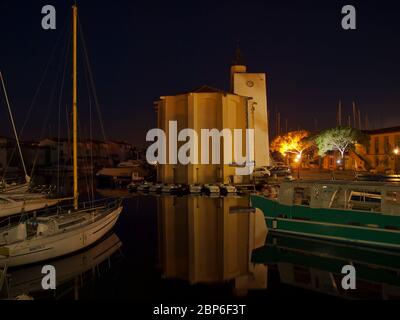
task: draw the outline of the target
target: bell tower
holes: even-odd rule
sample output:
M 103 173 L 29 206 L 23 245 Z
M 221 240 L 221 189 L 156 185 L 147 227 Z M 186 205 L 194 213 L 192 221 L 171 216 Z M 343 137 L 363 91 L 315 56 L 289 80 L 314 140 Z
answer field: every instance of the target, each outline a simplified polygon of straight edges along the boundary
M 232 62 L 231 69 L 231 92 L 234 92 L 234 74 L 239 73 L 246 73 L 247 69 L 247 68 L 244 62 L 242 53 L 240 49 L 239 42 L 236 47 L 235 56 Z
M 235 54 L 235 58 L 231 67 L 231 91 L 235 94 L 252 98 L 251 104 L 252 104 L 248 111 L 248 116 L 255 131 L 255 139 L 254 143 L 255 153 L 254 157 L 256 167 L 266 166 L 270 166 L 269 141 L 269 129 L 267 105 L 267 78 L 265 73 L 251 73 L 247 72 L 247 68 L 244 63 L 242 54 L 238 45 Z

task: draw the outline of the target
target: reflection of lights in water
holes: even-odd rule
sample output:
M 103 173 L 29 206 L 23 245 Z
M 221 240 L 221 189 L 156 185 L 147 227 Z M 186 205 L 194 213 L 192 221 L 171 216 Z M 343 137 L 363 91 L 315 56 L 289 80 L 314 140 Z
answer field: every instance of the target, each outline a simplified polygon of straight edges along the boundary
M 249 207 L 249 199 L 240 197 L 227 197 L 221 198 L 197 197 L 169 198 L 164 197 L 159 198 L 158 215 L 160 230 L 160 248 L 164 276 L 169 279 L 184 279 L 192 284 L 199 283 L 206 283 L 210 284 L 234 280 L 234 292 L 239 295 L 246 294 L 249 289 L 266 289 L 267 273 L 266 266 L 251 263 L 250 258 L 253 250 L 263 246 L 266 240 L 267 230 L 264 214 L 258 210 L 254 211 L 242 209 Z

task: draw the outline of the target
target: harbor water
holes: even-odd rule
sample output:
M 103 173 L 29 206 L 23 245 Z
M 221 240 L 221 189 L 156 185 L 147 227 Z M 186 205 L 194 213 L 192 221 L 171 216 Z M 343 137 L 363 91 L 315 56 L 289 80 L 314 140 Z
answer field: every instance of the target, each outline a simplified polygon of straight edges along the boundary
M 249 206 L 248 196 L 213 197 L 201 196 L 176 196 L 141 194 L 130 194 L 124 189 L 111 190 L 97 190 L 96 197 L 124 197 L 124 209 L 113 231 L 93 246 L 75 254 L 44 263 L 55 266 L 57 273 L 57 287 L 55 291 L 44 291 L 41 286 L 41 270 L 43 263 L 10 270 L 6 295 L 11 298 L 25 293 L 36 299 L 129 299 L 142 301 L 183 302 L 196 302 L 204 300 L 236 299 L 240 301 L 258 301 L 271 298 L 306 297 L 321 299 L 339 298 L 344 299 L 400 299 L 400 256 L 398 252 L 365 248 L 308 239 L 283 236 L 268 232 L 261 212 L 246 210 Z M 342 266 L 351 264 L 357 267 L 357 290 L 342 290 L 341 281 L 344 276 L 341 272 Z

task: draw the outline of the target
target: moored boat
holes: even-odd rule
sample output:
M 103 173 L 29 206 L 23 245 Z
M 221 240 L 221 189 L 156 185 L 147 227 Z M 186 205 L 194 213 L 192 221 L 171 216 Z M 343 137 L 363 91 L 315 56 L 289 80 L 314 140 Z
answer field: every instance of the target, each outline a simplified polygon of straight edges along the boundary
M 162 188 L 161 192 L 163 193 L 170 194 L 178 194 L 180 191 L 182 187 L 181 185 L 173 184 L 165 184 Z
M 205 184 L 203 187 L 202 192 L 203 192 L 208 195 L 219 195 L 220 193 L 220 187 L 218 185 L 214 184 Z
M 368 245 L 400 248 L 400 184 L 394 184 L 342 181 L 298 181 L 294 182 L 284 182 L 280 185 L 277 198 L 271 198 L 260 195 L 251 195 L 252 206 L 261 209 L 265 216 L 269 229 L 273 232 L 277 232 L 322 238 L 339 241 L 345 241 Z
M 90 207 L 87 209 L 80 208 L 76 213 L 68 209 L 63 212 L 48 216 L 36 217 L 31 218 L 14 226 L 3 228 L 0 232 L 0 263 L 12 267 L 39 262 L 66 255 L 80 250 L 89 246 L 99 240 L 113 228 L 122 210 L 121 200 L 114 200 L 107 203 L 100 203 L 96 206 Z
M 79 203 L 78 168 L 78 138 L 77 95 L 77 43 L 78 11 L 77 6 L 73 4 L 72 8 L 73 24 L 72 22 L 73 31 L 72 36 L 73 58 L 72 68 L 73 92 L 72 96 L 73 142 L 73 206 L 64 209 L 56 208 L 56 213 L 43 215 L 38 214 L 26 219 L 22 216 L 18 223 L 14 224 L 8 218 L 8 224 L 0 230 L 0 264 L 5 264 L 9 266 L 18 266 L 48 260 L 78 251 L 92 244 L 103 237 L 115 224 L 122 210 L 122 200 L 94 202 L 94 198 L 90 203 Z M 28 184 L 30 178 L 26 175 L 26 180 Z M 24 173 L 26 169 L 24 164 Z
M 192 194 L 201 194 L 202 192 L 202 185 L 198 184 L 191 184 L 189 187 L 189 193 Z
M 220 187 L 220 193 L 223 195 L 236 194 L 237 192 L 237 190 L 235 186 L 226 184 L 221 184 Z
M 145 182 L 141 184 L 137 187 L 137 191 L 140 192 L 145 192 L 145 193 L 149 192 L 150 188 L 153 184 L 149 182 L 146 182 L 145 180 Z
M 162 192 L 163 184 L 161 183 L 157 183 L 153 184 L 149 189 L 149 192 L 152 193 L 160 193 Z
M 0 195 L 0 218 L 6 217 L 19 214 L 42 209 L 56 205 L 60 200 L 56 199 L 49 199 L 41 197 L 35 198 L 29 198 L 25 199 L 23 198 L 15 199 L 14 200 L 12 196 Z

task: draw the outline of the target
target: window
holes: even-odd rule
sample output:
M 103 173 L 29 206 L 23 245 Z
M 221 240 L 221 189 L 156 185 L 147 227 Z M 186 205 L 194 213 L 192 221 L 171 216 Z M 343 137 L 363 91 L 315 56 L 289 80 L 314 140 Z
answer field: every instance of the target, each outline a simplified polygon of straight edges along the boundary
M 369 192 L 355 191 L 351 191 L 349 199 L 349 205 L 353 210 L 372 211 L 380 211 L 381 209 L 381 204 L 382 198 L 380 193 L 378 192 Z
M 310 188 L 295 188 L 294 190 L 293 203 L 294 205 L 298 205 L 309 206 L 311 197 L 310 194 Z
M 395 138 L 395 147 L 400 147 L 400 135 L 396 135 Z
M 400 192 L 392 191 L 388 191 L 387 194 L 386 201 L 387 203 L 392 205 L 396 205 L 400 204 Z
M 375 137 L 374 140 L 374 149 L 375 147 L 374 151 L 376 151 L 373 153 L 378 154 L 379 154 L 379 137 Z
M 385 154 L 389 153 L 391 148 L 390 149 L 389 138 L 390 137 L 386 136 L 384 138 L 384 152 Z

